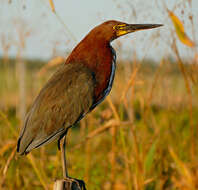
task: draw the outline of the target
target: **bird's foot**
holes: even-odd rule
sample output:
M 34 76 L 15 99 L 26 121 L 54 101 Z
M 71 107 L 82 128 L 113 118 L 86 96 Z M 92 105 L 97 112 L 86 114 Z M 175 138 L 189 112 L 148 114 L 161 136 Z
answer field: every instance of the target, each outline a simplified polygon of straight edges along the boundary
M 70 189 L 73 190 L 78 190 L 76 189 L 82 190 L 86 190 L 86 188 L 85 184 L 83 180 L 76 179 L 76 178 L 67 177 L 63 179 L 65 180 L 65 181 L 70 184 Z

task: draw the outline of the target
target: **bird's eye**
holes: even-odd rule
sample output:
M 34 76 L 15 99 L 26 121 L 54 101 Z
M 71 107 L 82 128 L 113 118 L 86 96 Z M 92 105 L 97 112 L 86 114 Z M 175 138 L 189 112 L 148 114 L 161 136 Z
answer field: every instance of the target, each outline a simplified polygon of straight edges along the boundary
M 119 25 L 117 25 L 113 26 L 114 31 L 115 30 L 118 30 L 119 29 Z
M 119 24 L 121 25 L 116 25 L 112 28 L 115 30 L 122 30 L 124 26 L 125 28 L 126 24 Z

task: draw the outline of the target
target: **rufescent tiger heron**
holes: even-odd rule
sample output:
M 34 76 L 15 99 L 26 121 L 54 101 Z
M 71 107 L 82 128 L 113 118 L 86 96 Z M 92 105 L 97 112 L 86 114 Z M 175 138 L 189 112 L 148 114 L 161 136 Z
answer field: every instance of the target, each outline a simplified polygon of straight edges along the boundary
M 162 26 L 161 24 L 129 24 L 122 22 L 111 20 L 112 21 L 107 21 L 97 26 L 89 32 L 86 36 L 73 50 L 65 62 L 53 75 L 43 87 L 33 103 L 26 117 L 23 128 L 21 130 L 17 148 L 18 153 L 22 155 L 27 153 L 34 149 L 51 142 L 51 141 L 58 140 L 58 145 L 60 149 L 60 141 L 64 136 L 64 140 L 61 146 L 63 165 L 63 176 L 68 179 L 67 167 L 66 169 L 65 146 L 65 140 L 68 129 L 79 121 L 88 113 L 104 100 L 111 90 L 114 78 L 116 67 L 116 54 L 110 43 L 117 38 L 126 34 L 141 30 L 150 29 Z

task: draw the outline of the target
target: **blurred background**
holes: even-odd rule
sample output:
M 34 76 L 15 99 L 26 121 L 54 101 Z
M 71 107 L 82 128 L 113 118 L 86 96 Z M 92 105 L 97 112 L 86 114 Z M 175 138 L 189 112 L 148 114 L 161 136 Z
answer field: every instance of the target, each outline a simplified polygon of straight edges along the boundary
M 198 189 L 198 63 L 198 50 L 197 46 L 198 30 L 198 1 L 194 0 L 152 0 L 148 1 L 140 0 L 107 0 L 94 1 L 88 0 L 81 1 L 63 0 L 36 0 L 32 1 L 20 0 L 1 0 L 0 9 L 0 177 L 0 189 L 52 189 L 54 180 L 62 177 L 61 158 L 56 142 L 50 144 L 32 152 L 27 156 L 20 157 L 16 153 L 16 143 L 20 128 L 23 124 L 25 115 L 38 92 L 56 69 L 64 62 L 68 55 L 81 39 L 95 26 L 107 20 L 118 20 L 130 23 L 149 23 L 164 24 L 162 28 L 134 33 L 120 38 L 112 43 L 117 55 L 117 69 L 114 85 L 110 94 L 106 100 L 68 132 L 67 155 L 70 176 L 85 180 L 88 189 L 99 190 L 186 190 L 193 190 Z

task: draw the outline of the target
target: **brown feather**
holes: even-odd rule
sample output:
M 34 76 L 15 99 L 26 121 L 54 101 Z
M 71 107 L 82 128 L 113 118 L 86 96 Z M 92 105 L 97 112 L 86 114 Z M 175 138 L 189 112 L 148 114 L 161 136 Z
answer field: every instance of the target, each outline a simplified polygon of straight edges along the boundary
M 64 65 L 55 73 L 43 88 L 34 102 L 27 116 L 25 124 L 21 132 L 20 139 L 18 145 L 18 152 L 21 154 L 28 152 L 32 149 L 56 139 L 62 135 L 67 127 L 69 127 L 75 123 L 82 113 L 86 114 L 93 103 L 94 89 L 94 80 L 93 73 L 86 67 L 79 63 L 73 63 Z

